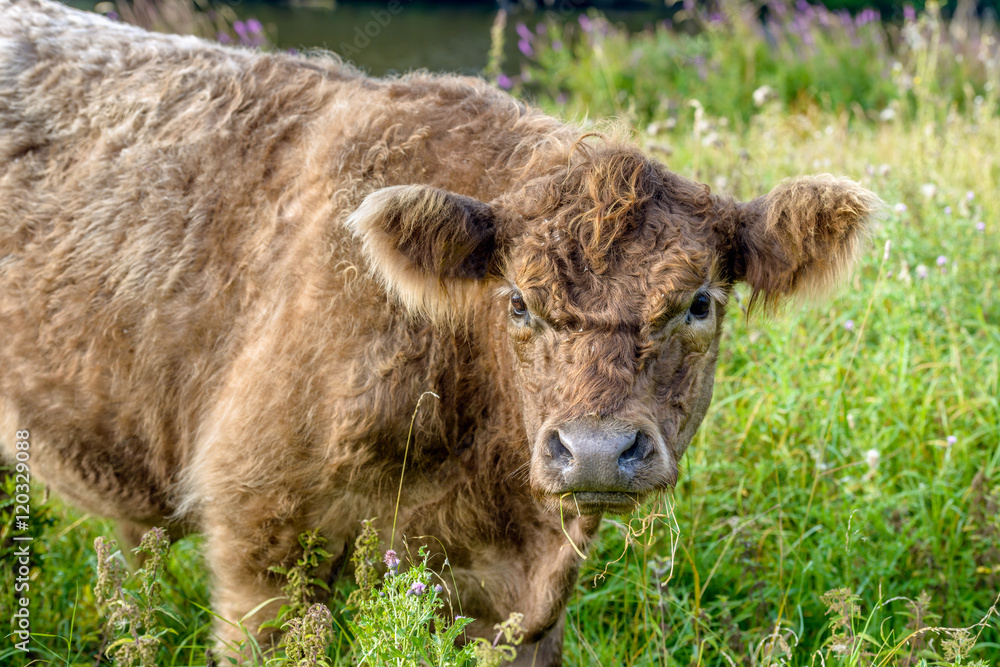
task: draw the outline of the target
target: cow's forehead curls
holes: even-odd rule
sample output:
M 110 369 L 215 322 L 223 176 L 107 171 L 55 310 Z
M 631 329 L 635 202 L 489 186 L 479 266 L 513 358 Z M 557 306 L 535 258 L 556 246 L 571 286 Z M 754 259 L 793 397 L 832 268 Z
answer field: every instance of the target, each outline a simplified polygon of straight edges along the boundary
M 522 191 L 503 198 L 500 207 L 512 213 L 511 220 L 521 220 L 509 229 L 518 240 L 512 249 L 515 254 L 543 264 L 539 267 L 520 266 L 518 272 L 571 275 L 576 286 L 585 283 L 594 275 L 621 275 L 635 269 L 662 275 L 690 273 L 689 265 L 697 265 L 696 276 L 676 276 L 673 280 L 701 282 L 706 279 L 708 228 L 705 222 L 712 209 L 707 187 L 683 181 L 633 147 L 607 141 L 593 145 L 577 145 L 572 152 L 570 163 L 561 169 L 526 185 Z M 653 267 L 660 256 L 673 266 Z M 551 260 L 558 266 L 548 266 Z

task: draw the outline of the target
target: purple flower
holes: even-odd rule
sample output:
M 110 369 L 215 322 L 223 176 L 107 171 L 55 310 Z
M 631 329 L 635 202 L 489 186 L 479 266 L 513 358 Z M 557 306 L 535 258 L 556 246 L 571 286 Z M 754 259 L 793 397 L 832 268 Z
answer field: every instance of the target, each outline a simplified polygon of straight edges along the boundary
M 439 595 L 443 593 L 443 588 L 440 584 L 436 584 L 433 589 L 435 593 L 439 594 Z
M 512 86 L 512 81 L 506 74 L 500 73 L 497 78 L 497 84 L 500 88 L 505 89 L 510 89 Z
M 557 39 L 552 42 L 552 49 L 555 51 L 561 51 L 563 47 L 563 45 L 562 41 Z
M 828 28 L 832 23 L 832 13 L 825 7 L 821 5 L 816 12 L 818 19 L 819 25 L 824 28 Z
M 936 262 L 939 267 L 944 267 L 947 263 L 947 259 L 945 256 L 941 255 L 942 256 L 938 256 Z
M 426 589 L 426 584 L 419 582 L 414 582 L 409 589 L 406 594 L 412 596 L 419 596 L 423 595 Z
M 231 37 L 227 33 L 223 32 L 219 32 L 216 38 L 219 43 L 223 44 L 227 44 L 231 42 Z
M 582 30 L 585 32 L 591 32 L 593 28 L 593 24 L 590 18 L 584 14 L 581 14 L 578 18 L 578 20 Z
M 518 47 L 522 54 L 531 58 L 534 54 L 532 47 L 529 41 L 524 39 L 518 40 Z
M 905 21 L 910 22 L 915 21 L 916 17 L 915 10 L 912 5 L 906 4 L 903 9 Z
M 539 35 L 543 35 L 547 34 L 547 25 L 544 23 L 538 23 L 536 27 L 536 33 Z
M 900 202 L 895 205 L 894 209 L 897 214 L 905 213 L 908 209 L 905 203 Z
M 113 11 L 109 11 L 104 15 L 108 18 L 113 21 L 115 21 L 119 20 L 119 16 L 118 16 L 117 12 Z
M 950 446 L 955 445 L 957 442 L 957 437 L 953 435 L 949 435 L 946 439 L 947 445 Z
M 844 322 L 844 329 L 849 332 L 853 330 L 854 328 L 854 323 L 853 319 L 849 319 Z
M 976 230 L 980 232 L 984 232 L 986 226 L 984 222 L 980 221 L 978 222 L 977 222 L 975 226 Z
M 952 212 L 952 210 L 951 206 L 946 206 L 944 209 L 944 214 L 950 216 Z
M 974 200 L 975 196 L 974 192 L 970 190 L 971 191 L 967 191 L 966 195 L 966 199 L 969 203 L 970 202 Z
M 246 21 L 246 26 L 249 32 L 253 34 L 257 34 L 262 33 L 263 27 L 260 21 L 255 18 L 251 18 Z
M 233 25 L 234 31 L 242 38 L 247 36 L 247 28 L 245 23 L 241 20 L 237 20 Z
M 516 31 L 519 36 L 524 40 L 529 42 L 533 40 L 534 35 L 530 29 L 523 23 L 518 23 L 516 26 Z
M 856 25 L 861 26 L 878 21 L 880 17 L 879 12 L 870 8 L 866 8 L 859 13 L 856 19 Z
M 393 571 L 397 570 L 400 562 L 398 557 L 395 551 L 390 549 L 385 553 L 384 558 L 384 562 L 389 569 Z

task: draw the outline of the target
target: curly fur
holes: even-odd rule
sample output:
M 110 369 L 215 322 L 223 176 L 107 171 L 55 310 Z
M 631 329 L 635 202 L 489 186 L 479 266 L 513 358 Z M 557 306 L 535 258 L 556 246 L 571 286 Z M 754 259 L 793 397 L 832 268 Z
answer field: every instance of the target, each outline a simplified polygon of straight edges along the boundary
M 561 507 L 565 481 L 545 456 L 550 435 L 571 420 L 645 434 L 648 461 L 621 490 L 636 499 L 674 483 L 679 461 L 708 407 L 725 305 L 733 281 L 745 280 L 768 299 L 826 283 L 846 265 L 876 198 L 849 181 L 823 176 L 791 181 L 764 198 L 742 205 L 668 171 L 621 139 L 587 135 L 475 79 L 419 73 L 387 80 L 368 79 L 333 58 L 254 53 L 178 36 L 156 35 L 43 0 L 0 0 L 0 416 L 2 452 L 13 451 L 12 424 L 32 432 L 32 471 L 71 502 L 124 523 L 129 534 L 167 522 L 173 532 L 202 531 L 214 584 L 215 611 L 233 621 L 280 592 L 267 567 L 296 558 L 299 532 L 318 526 L 335 553 L 347 552 L 364 518 L 376 516 L 387 540 L 411 415 L 428 389 L 441 397 L 420 405 L 396 529 L 415 547 L 427 535 L 440 563 L 447 554 L 464 613 L 478 619 L 471 632 L 484 637 L 511 611 L 521 611 L 542 665 L 558 663 L 563 611 L 580 563 L 563 530 L 583 549 L 595 534 L 603 505 Z M 701 292 L 711 297 L 708 314 L 694 319 L 688 309 Z M 515 317 L 510 296 L 521 295 L 528 311 Z

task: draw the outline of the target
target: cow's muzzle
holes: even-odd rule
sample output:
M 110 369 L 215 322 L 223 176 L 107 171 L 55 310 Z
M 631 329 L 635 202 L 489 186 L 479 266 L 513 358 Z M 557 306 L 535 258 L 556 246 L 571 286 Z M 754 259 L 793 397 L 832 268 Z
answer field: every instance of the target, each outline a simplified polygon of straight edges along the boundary
M 560 498 L 563 505 L 584 514 L 611 513 L 626 513 L 635 508 L 647 493 L 674 483 L 670 476 L 668 463 L 652 435 L 618 421 L 578 419 L 560 425 L 547 432 L 542 448 L 542 467 L 549 484 L 549 493 Z

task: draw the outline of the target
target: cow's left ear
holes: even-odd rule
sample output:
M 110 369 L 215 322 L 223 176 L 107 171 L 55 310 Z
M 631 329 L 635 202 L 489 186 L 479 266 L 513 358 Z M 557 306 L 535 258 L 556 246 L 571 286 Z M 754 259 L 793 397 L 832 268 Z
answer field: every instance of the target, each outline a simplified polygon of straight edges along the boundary
M 495 272 L 497 257 L 497 223 L 493 208 L 479 200 L 428 186 L 412 185 L 387 187 L 368 195 L 357 210 L 348 218 L 346 224 L 361 241 L 372 269 L 390 293 L 396 296 L 412 312 L 425 314 L 436 320 L 450 321 L 462 316 L 474 300 L 485 298 L 488 277 Z
M 853 181 L 828 175 L 819 175 L 794 179 L 781 183 L 765 196 L 727 208 L 729 214 L 721 216 L 716 227 L 720 251 L 724 254 L 731 279 L 745 281 L 753 289 L 752 302 L 772 304 L 783 296 L 824 289 L 833 283 L 855 260 L 860 240 L 872 216 L 881 206 L 880 198 Z

